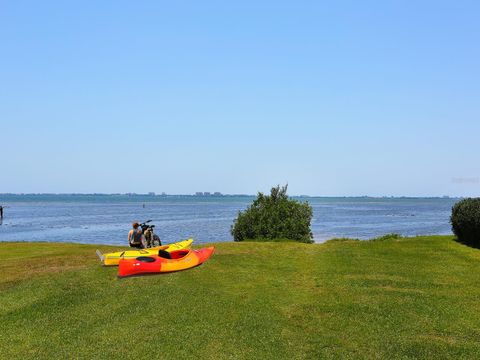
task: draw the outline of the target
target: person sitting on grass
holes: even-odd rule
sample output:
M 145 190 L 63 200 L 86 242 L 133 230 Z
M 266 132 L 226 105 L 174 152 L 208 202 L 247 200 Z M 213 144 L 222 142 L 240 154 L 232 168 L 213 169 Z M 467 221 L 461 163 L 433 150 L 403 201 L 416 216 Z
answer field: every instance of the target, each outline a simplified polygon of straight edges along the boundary
M 133 228 L 129 231 L 128 236 L 128 240 L 130 247 L 132 247 L 142 249 L 146 247 L 145 240 L 145 238 L 139 225 L 136 221 L 132 225 Z

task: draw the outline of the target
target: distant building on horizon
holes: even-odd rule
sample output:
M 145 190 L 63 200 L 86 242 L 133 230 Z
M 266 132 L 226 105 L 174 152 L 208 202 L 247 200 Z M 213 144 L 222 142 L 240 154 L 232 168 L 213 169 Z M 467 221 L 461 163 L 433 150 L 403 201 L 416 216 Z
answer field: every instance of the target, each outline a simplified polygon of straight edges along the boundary
M 213 192 L 215 193 L 207 192 L 196 192 L 194 196 L 222 196 L 224 195 L 220 192 Z
M 148 192 L 148 196 L 155 196 L 156 195 L 155 192 Z

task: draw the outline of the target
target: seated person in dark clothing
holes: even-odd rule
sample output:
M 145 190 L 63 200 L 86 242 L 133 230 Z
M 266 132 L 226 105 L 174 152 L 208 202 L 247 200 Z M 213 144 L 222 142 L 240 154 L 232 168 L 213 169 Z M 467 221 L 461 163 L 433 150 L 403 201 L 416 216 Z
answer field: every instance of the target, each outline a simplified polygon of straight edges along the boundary
M 132 247 L 142 249 L 146 247 L 145 240 L 145 238 L 139 225 L 136 221 L 132 225 L 132 229 L 129 231 L 128 236 L 128 240 L 130 247 Z

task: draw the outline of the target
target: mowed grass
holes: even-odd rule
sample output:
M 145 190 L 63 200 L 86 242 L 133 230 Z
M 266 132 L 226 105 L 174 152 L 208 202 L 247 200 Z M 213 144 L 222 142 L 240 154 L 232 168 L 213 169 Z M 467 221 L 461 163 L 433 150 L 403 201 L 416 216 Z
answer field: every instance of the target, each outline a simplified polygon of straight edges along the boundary
M 116 278 L 117 267 L 102 267 L 95 255 L 96 246 L 67 244 L 31 243 L 0 243 L 0 358 L 29 359 L 154 358 L 163 359 L 405 359 L 480 358 L 480 251 L 461 245 L 448 236 L 435 236 L 374 241 L 333 241 L 318 245 L 287 243 L 217 243 L 215 255 L 202 266 L 178 273 L 121 279 Z M 102 251 L 119 249 L 102 246 Z

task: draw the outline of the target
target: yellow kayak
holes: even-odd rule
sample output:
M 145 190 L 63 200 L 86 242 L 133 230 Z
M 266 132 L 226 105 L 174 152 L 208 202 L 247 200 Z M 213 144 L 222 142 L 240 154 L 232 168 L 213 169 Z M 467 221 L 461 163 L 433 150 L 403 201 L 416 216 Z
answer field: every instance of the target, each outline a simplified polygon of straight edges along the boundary
M 190 249 L 193 239 L 188 239 L 177 243 L 150 248 L 145 249 L 133 250 L 122 251 L 103 254 L 98 250 L 96 252 L 102 263 L 106 266 L 113 266 L 118 265 L 121 259 L 134 259 L 140 256 L 147 256 L 158 255 L 158 252 L 161 250 L 169 252 L 186 249 Z

